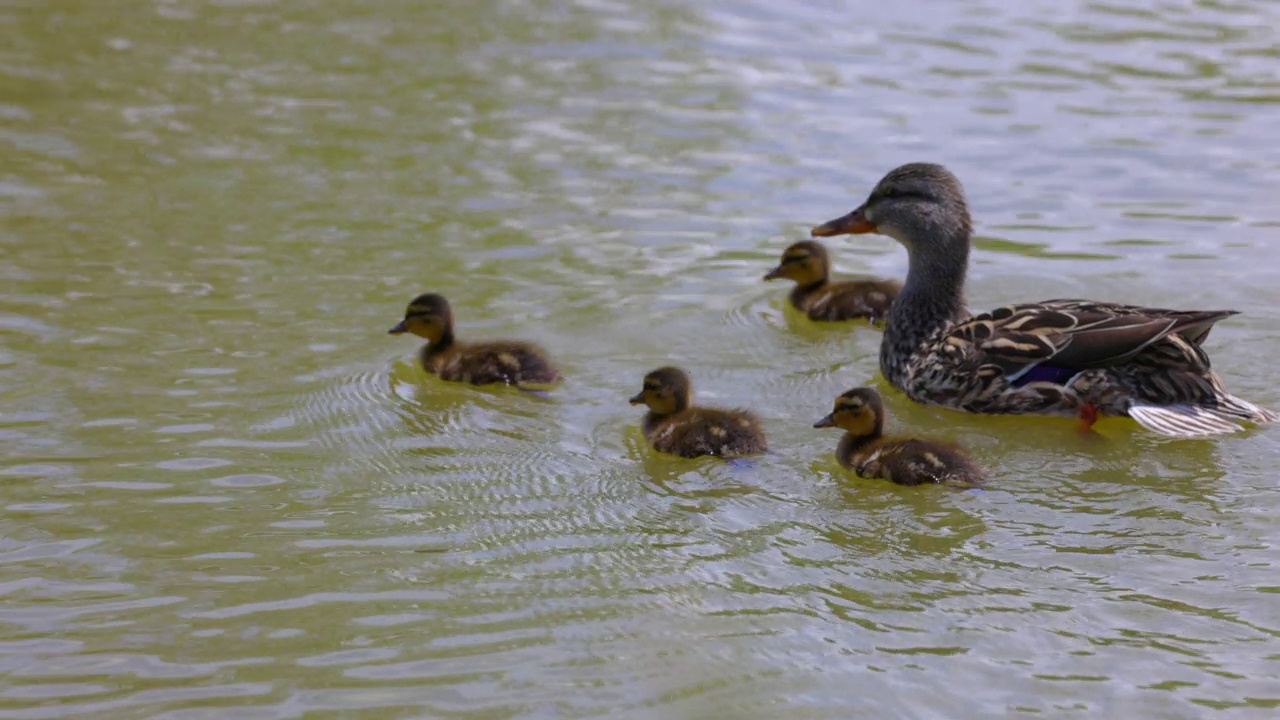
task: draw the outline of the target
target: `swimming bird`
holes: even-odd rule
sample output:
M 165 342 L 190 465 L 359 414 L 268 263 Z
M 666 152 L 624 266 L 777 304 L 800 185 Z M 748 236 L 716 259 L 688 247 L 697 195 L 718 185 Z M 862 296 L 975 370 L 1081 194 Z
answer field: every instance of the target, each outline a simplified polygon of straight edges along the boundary
M 972 221 L 960 181 L 942 165 L 914 162 L 892 170 L 877 184 L 864 203 L 846 215 L 811 229 L 814 237 L 877 232 L 899 241 L 908 251 L 909 267 L 903 289 L 892 305 L 880 351 L 880 369 L 889 382 L 915 401 L 976 413 L 1076 415 L 1087 427 L 1100 415 L 1129 416 L 1151 431 L 1174 437 L 1206 436 L 1240 430 L 1239 422 L 1268 423 L 1277 419 L 1277 414 L 1228 393 L 1202 346 L 1214 324 L 1237 312 L 1164 309 L 1078 299 L 1059 299 L 1010 305 L 970 316 L 963 296 L 972 236 Z
M 950 485 L 973 486 L 984 482 L 984 474 L 959 446 L 925 439 L 909 438 L 886 438 L 883 432 L 886 417 L 882 397 L 875 389 L 865 387 L 852 389 L 836 398 L 833 411 L 815 424 L 815 428 L 837 427 L 846 431 L 837 446 L 836 457 L 841 465 L 855 471 L 860 477 L 885 479 L 900 485 L 918 485 L 928 483 L 945 483 Z
M 411 333 L 427 340 L 419 355 L 423 368 L 444 380 L 482 385 L 499 383 L 520 386 L 552 384 L 562 379 L 557 369 L 541 346 L 521 341 L 464 342 L 455 338 L 453 317 L 450 303 L 440 294 L 427 293 L 417 296 L 408 306 L 403 320 L 389 330 L 390 334 Z
M 821 243 L 814 241 L 801 241 L 791 245 L 783 252 L 779 265 L 764 276 L 765 281 L 783 278 L 792 280 L 797 284 L 788 297 L 791 305 L 814 321 L 837 321 L 861 318 L 866 318 L 874 323 L 882 319 L 887 313 L 894 298 L 901 289 L 901 283 L 891 280 L 859 280 L 831 282 L 831 264 L 827 250 Z
M 759 419 L 753 413 L 743 410 L 728 410 L 695 406 L 692 402 L 692 386 L 687 372 L 677 367 L 661 367 L 644 376 L 642 391 L 629 399 L 632 405 L 645 404 L 649 408 L 642 423 L 642 432 L 655 450 L 688 458 L 706 455 L 721 456 L 737 456 L 761 453 L 767 450 L 766 438 Z

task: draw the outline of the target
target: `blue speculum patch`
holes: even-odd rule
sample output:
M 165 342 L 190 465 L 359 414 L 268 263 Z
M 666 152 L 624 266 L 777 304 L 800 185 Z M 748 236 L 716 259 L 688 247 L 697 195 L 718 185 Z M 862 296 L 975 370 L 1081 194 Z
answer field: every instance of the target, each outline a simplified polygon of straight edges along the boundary
M 1013 383 L 1013 387 L 1021 387 L 1033 382 L 1048 382 L 1061 385 L 1066 383 L 1070 378 L 1078 372 L 1077 370 L 1056 367 L 1040 364 L 1028 371 Z

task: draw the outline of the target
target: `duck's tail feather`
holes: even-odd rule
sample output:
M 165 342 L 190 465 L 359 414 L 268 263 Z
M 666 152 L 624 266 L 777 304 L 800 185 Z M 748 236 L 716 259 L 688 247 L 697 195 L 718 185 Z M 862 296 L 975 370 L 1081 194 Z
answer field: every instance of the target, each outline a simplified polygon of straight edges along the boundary
M 1195 437 L 1204 437 L 1238 431 L 1242 428 L 1234 422 L 1227 420 L 1204 408 L 1190 405 L 1139 405 L 1129 408 L 1129 415 L 1147 429 L 1165 436 L 1186 438 Z
M 1270 423 L 1280 418 L 1276 413 L 1233 396 L 1227 395 L 1219 397 L 1215 406 L 1205 406 L 1184 404 L 1168 405 L 1134 405 L 1129 410 L 1129 415 L 1147 429 L 1160 434 L 1173 437 L 1203 437 L 1234 432 L 1244 429 L 1238 424 L 1241 420 L 1256 423 Z
M 1260 424 L 1270 423 L 1280 420 L 1280 415 L 1273 411 L 1259 406 L 1235 396 L 1226 394 L 1218 398 L 1218 404 L 1210 410 L 1222 417 L 1238 419 Z

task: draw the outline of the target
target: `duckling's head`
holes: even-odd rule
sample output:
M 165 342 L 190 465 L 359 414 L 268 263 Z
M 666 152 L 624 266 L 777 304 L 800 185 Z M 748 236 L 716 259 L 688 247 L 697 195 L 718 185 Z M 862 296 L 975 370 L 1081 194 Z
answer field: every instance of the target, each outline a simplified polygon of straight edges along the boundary
M 877 233 L 894 238 L 912 251 L 929 252 L 962 239 L 967 247 L 972 230 L 971 219 L 962 187 L 955 175 L 941 165 L 929 163 L 909 163 L 890 171 L 876 186 L 863 204 L 848 214 L 813 228 L 810 233 L 817 238 L 845 234 Z
M 400 334 L 408 332 L 426 339 L 433 344 L 443 339 L 452 337 L 453 319 L 450 305 L 444 297 L 438 294 L 428 293 L 417 296 L 407 307 L 404 319 L 388 331 L 392 334 Z
M 651 411 L 659 415 L 668 415 L 681 411 L 690 405 L 692 390 L 690 378 L 685 371 L 675 367 L 663 367 L 646 374 L 641 392 L 630 398 L 630 404 L 634 405 L 643 404 L 647 405 Z
M 881 435 L 885 418 L 882 398 L 876 390 L 864 387 L 851 390 L 839 396 L 836 400 L 832 412 L 814 424 L 815 428 L 837 427 L 860 437 Z
M 793 244 L 784 251 L 779 265 L 763 277 L 766 281 L 781 278 L 790 279 L 803 286 L 824 281 L 829 277 L 830 261 L 825 246 L 815 241 L 802 241 Z

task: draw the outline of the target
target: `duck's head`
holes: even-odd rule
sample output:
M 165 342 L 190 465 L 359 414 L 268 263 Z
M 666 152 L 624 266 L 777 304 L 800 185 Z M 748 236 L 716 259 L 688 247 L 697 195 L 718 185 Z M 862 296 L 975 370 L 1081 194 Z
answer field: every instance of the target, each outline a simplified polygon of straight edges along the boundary
M 690 378 L 686 372 L 676 367 L 663 367 L 646 374 L 641 392 L 630 398 L 630 405 L 644 404 L 652 411 L 660 415 L 672 414 L 681 411 L 689 406 L 692 394 L 692 388 Z
M 910 163 L 892 170 L 877 184 L 864 203 L 850 213 L 813 228 L 810 233 L 817 238 L 846 234 L 876 233 L 892 237 L 912 251 L 926 252 L 961 238 L 967 246 L 972 227 L 970 215 L 962 186 L 954 174 L 941 165 L 929 163 Z
M 833 411 L 813 425 L 817 428 L 837 427 L 860 437 L 881 435 L 883 429 L 884 419 L 883 401 L 879 393 L 874 389 L 864 387 L 851 390 L 841 395 L 836 399 Z
M 444 297 L 438 294 L 429 293 L 420 295 L 410 302 L 405 312 L 404 319 L 389 330 L 389 334 L 411 333 L 434 343 L 452 335 L 453 319 L 450 305 Z
M 790 279 L 801 285 L 808 285 L 826 280 L 829 276 L 830 264 L 828 253 L 823 245 L 815 241 L 802 241 L 793 244 L 783 252 L 779 265 L 764 276 L 765 281 L 781 278 Z

